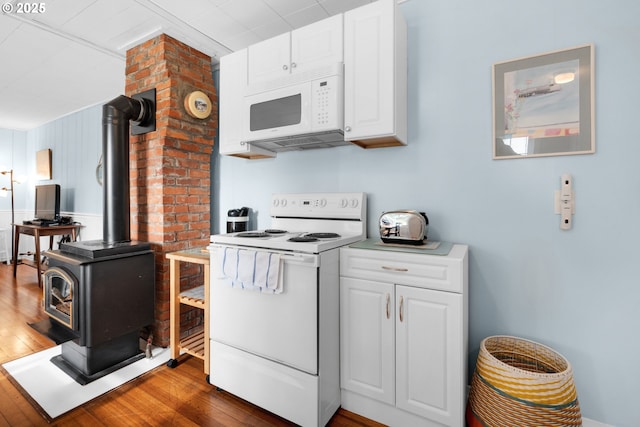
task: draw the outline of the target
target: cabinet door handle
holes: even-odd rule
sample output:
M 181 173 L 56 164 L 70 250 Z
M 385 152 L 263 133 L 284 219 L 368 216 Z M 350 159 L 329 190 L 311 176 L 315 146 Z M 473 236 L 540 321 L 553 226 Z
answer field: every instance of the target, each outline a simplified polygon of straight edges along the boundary
M 386 266 L 382 266 L 381 268 L 388 271 L 405 272 L 409 271 L 408 270 L 407 268 L 403 268 Z
M 291 62 L 291 67 L 292 69 L 297 67 L 297 65 L 294 61 L 292 64 Z
M 345 132 L 349 132 L 351 131 L 351 127 L 350 126 L 346 126 L 345 128 Z
M 403 296 L 400 297 L 399 312 L 399 316 L 400 322 L 403 322 Z
M 286 64 L 282 66 L 283 71 L 284 70 L 288 70 L 288 66 Z
M 389 319 L 390 317 L 390 294 L 387 294 L 386 297 L 386 318 Z

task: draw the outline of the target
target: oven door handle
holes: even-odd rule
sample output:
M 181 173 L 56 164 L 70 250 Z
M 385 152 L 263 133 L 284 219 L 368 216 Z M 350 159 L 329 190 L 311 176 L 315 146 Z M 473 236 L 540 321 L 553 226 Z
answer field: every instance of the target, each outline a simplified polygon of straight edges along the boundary
M 319 267 L 319 256 L 315 255 L 301 254 L 281 254 L 280 259 L 286 263 L 293 262 L 291 263 L 302 264 L 307 265 L 311 267 Z

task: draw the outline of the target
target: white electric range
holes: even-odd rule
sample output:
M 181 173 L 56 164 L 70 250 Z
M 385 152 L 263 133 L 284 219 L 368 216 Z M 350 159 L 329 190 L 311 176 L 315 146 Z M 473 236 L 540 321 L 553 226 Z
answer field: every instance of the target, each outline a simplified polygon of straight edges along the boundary
M 362 193 L 306 193 L 302 194 L 273 194 L 271 200 L 271 223 L 268 229 L 211 236 L 211 284 L 210 301 L 211 368 L 210 379 L 212 384 L 296 423 L 305 426 L 324 426 L 340 406 L 339 349 L 339 248 L 366 238 L 366 195 Z

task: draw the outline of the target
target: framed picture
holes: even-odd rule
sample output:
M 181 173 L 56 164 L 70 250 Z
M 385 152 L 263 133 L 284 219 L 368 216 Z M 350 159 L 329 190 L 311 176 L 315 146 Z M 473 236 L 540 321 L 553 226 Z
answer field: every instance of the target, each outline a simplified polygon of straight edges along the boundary
M 493 159 L 506 159 L 563 155 L 586 154 L 595 153 L 594 100 L 594 48 L 592 44 L 579 47 L 493 64 Z
M 36 173 L 39 180 L 52 180 L 52 164 L 51 149 L 44 149 L 36 152 Z

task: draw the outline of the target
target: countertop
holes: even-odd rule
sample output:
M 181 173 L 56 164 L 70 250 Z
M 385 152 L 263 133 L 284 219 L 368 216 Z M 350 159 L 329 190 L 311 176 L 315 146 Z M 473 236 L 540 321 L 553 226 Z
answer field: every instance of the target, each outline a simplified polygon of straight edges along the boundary
M 371 238 L 349 245 L 350 248 L 388 251 L 414 253 L 418 254 L 447 256 L 454 244 L 450 242 L 439 242 L 427 241 L 427 244 L 419 246 L 395 244 L 390 244 L 382 242 L 379 238 Z M 436 247 L 432 249 L 428 249 L 431 247 Z

